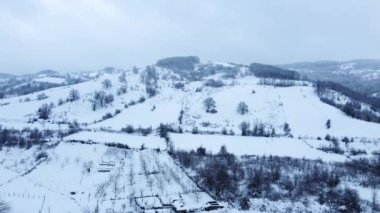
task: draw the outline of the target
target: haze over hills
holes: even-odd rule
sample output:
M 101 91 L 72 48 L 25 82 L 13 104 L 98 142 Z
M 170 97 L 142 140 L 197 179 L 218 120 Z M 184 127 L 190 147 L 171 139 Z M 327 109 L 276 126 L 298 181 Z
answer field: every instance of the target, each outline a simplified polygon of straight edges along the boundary
M 318 81 L 331 81 L 339 83 L 353 90 L 372 97 L 380 98 L 380 59 L 352 59 L 354 60 L 342 61 L 327 60 L 325 61 L 317 61 L 297 62 L 288 64 L 274 65 L 275 66 L 286 69 L 294 70 L 305 76 L 311 80 Z M 0 73 L 0 79 L 10 78 L 18 76 L 19 77 L 26 77 L 32 75 L 59 75 L 59 72 L 46 69 L 33 74 L 17 75 L 4 73 Z

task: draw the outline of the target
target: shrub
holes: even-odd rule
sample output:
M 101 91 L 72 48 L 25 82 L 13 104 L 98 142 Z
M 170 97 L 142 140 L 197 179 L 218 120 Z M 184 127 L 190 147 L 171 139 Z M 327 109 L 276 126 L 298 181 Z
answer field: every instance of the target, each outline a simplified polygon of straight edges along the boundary
M 202 147 L 198 147 L 196 151 L 196 154 L 202 156 L 206 156 L 206 148 Z
M 229 135 L 235 135 L 234 131 L 232 129 L 229 131 Z
M 114 101 L 114 96 L 111 94 L 110 94 L 106 96 L 105 99 L 106 104 L 110 104 L 111 103 Z
M 63 99 L 60 98 L 58 101 L 57 105 L 60 106 L 64 104 L 65 103 Z
M 131 100 L 128 105 L 131 106 L 133 106 L 137 103 L 133 100 Z
M 121 129 L 121 131 L 131 134 L 135 132 L 135 130 L 133 126 L 131 125 L 127 125 L 126 127 Z
M 137 130 L 144 136 L 146 136 L 152 133 L 152 128 L 151 127 L 145 128 L 141 128 L 141 127 Z
M 117 91 L 117 95 L 121 95 L 127 93 L 127 87 L 123 85 L 123 86 L 120 87 Z
M 102 118 L 104 120 L 108 119 L 113 117 L 114 116 L 110 113 L 106 113 Z
M 174 87 L 177 89 L 184 89 L 185 84 L 181 82 L 178 82 L 174 84 Z
M 366 154 L 368 153 L 364 150 L 360 149 L 350 149 L 350 154 L 354 156 L 357 155 L 361 155 Z
M 241 210 L 249 210 L 250 208 L 250 201 L 249 197 L 245 196 L 243 198 L 242 196 L 239 200 L 239 205 Z
M 227 135 L 228 133 L 226 128 L 224 127 L 223 127 L 221 132 L 223 135 Z
M 219 80 L 210 79 L 208 80 L 204 83 L 205 86 L 217 88 L 225 86 L 224 85 L 223 81 Z
M 38 161 L 42 159 L 43 158 L 47 158 L 48 156 L 46 152 L 42 152 L 38 154 L 37 155 L 35 159 L 35 161 Z
M 333 146 L 335 145 L 331 146 L 332 145 L 328 146 L 322 146 L 317 149 L 321 150 L 325 152 L 328 152 L 338 154 L 344 154 L 344 151 L 338 146 Z
M 72 134 L 80 131 L 81 130 L 80 125 L 76 120 L 74 122 L 70 123 L 69 124 L 69 134 Z
M 130 148 L 127 144 L 117 143 L 105 143 L 106 146 L 112 147 L 116 147 L 120 149 L 130 149 Z
M 37 95 L 37 100 L 41 100 L 49 98 L 48 97 L 45 93 L 41 93 Z
M 143 96 L 141 96 L 138 101 L 138 103 L 142 103 L 145 102 L 146 98 Z
M 192 134 L 199 134 L 199 132 L 198 127 L 194 126 L 192 129 Z
M 342 140 L 342 142 L 347 143 L 351 142 L 350 141 L 348 137 L 344 137 Z
M 326 123 L 326 128 L 329 129 L 331 128 L 331 121 L 329 118 Z

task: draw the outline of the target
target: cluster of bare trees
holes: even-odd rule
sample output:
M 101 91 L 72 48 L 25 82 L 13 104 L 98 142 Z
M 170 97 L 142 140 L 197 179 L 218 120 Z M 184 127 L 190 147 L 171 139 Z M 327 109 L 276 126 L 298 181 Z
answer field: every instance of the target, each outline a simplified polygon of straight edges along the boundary
M 38 108 L 36 113 L 39 119 L 41 119 L 46 120 L 50 118 L 52 111 L 53 107 L 54 109 L 54 104 L 52 103 L 49 104 L 45 103 Z
M 183 167 L 190 169 L 194 172 L 193 177 L 201 187 L 207 190 L 219 199 L 235 203 L 242 209 L 250 209 L 249 198 L 265 198 L 272 201 L 282 200 L 291 202 L 314 198 L 317 202 L 328 206 L 331 211 L 335 212 L 343 208 L 348 212 L 359 212 L 367 208 L 378 211 L 379 205 L 375 198 L 372 203 L 368 204 L 361 202 L 359 195 L 355 190 L 346 187 L 342 182 L 346 181 L 355 182 L 372 187 L 376 190 L 379 184 L 380 170 L 380 156 L 370 159 L 351 160 L 344 163 L 326 163 L 319 161 L 272 156 L 268 157 L 253 156 L 251 157 L 247 156 L 239 158 L 228 152 L 223 146 L 218 154 L 209 154 L 206 149 L 201 147 L 194 151 L 176 151 L 172 152 L 172 156 L 181 163 Z M 377 197 L 376 192 L 373 197 Z
M 145 86 L 146 93 L 147 93 L 149 97 L 151 97 L 155 96 L 158 92 L 158 83 L 159 77 L 158 72 L 157 72 L 155 67 L 153 66 L 147 66 L 144 71 L 144 72 L 141 73 L 141 82 L 146 85 Z
M 47 142 L 49 138 L 53 136 L 53 132 L 48 130 L 41 131 L 37 129 L 33 129 L 25 128 L 21 130 L 11 129 L 3 127 L 0 124 L 0 151 L 3 146 L 10 147 L 29 148 L 33 145 L 39 145 L 43 144 Z
M 95 91 L 93 97 L 91 101 L 92 105 L 92 110 L 95 111 L 100 108 L 104 108 L 105 107 L 109 104 L 111 104 L 114 100 L 114 96 L 111 94 L 106 94 L 106 92 L 102 91 Z
M 274 127 L 266 125 L 265 124 L 260 122 L 256 122 L 253 126 L 253 128 L 251 128 L 251 126 L 249 122 L 244 121 L 240 124 L 241 134 L 243 136 L 257 136 L 268 137 L 272 137 L 276 136 L 276 132 Z

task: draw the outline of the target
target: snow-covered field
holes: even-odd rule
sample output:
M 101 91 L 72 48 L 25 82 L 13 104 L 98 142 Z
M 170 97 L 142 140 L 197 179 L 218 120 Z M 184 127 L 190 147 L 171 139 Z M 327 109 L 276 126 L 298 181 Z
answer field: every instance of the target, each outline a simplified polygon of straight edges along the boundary
M 161 208 L 165 205 L 169 205 L 175 200 L 181 200 L 185 208 L 199 209 L 207 202 L 213 200 L 210 196 L 199 189 L 174 162 L 166 152 L 158 152 L 151 149 L 141 150 L 130 150 L 107 147 L 103 145 L 70 143 L 61 143 L 56 148 L 46 151 L 49 157 L 40 164 L 30 173 L 24 176 L 25 167 L 34 163 L 33 157 L 17 161 L 17 155 L 20 149 L 14 148 L 0 152 L 0 158 L 2 162 L 0 166 L 1 178 L 0 195 L 12 205 L 12 212 L 21 213 L 40 210 L 44 212 L 81 212 L 87 209 L 93 211 L 98 204 L 101 212 L 106 212 L 107 208 L 119 211 L 136 211 L 140 208 L 136 207 L 137 203 L 148 210 L 154 206 Z M 12 167 L 6 164 L 10 162 L 15 163 Z M 30 155 L 34 155 L 31 149 Z M 12 169 L 17 170 L 13 173 Z M 21 203 L 26 205 L 17 205 Z
M 175 148 L 186 150 L 195 150 L 199 147 L 203 147 L 215 154 L 218 153 L 223 145 L 227 148 L 227 151 L 237 155 L 252 155 L 267 156 L 271 155 L 274 156 L 289 157 L 311 159 L 322 159 L 326 161 L 343 161 L 347 160 L 345 156 L 332 153 L 327 153 L 312 147 L 308 144 L 318 143 L 318 141 L 307 141 L 307 143 L 302 140 L 290 138 L 277 138 L 255 137 L 232 136 L 214 135 L 177 134 L 171 134 L 171 138 L 174 144 Z
M 163 139 L 158 137 L 149 135 L 150 136 L 141 136 L 122 133 L 100 132 L 93 132 L 83 131 L 78 133 L 70 135 L 64 138 L 64 141 L 73 141 L 73 140 L 86 142 L 105 143 L 118 143 L 127 145 L 132 148 L 141 148 L 141 146 L 152 149 L 162 149 L 160 150 L 166 149 L 166 145 Z

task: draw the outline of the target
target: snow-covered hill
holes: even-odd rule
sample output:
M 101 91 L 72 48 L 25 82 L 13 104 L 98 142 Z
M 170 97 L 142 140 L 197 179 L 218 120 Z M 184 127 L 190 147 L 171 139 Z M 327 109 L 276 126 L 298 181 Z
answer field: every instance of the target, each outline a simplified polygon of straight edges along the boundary
M 224 86 L 216 88 L 203 85 L 208 80 L 198 81 L 183 81 L 186 85 L 181 89 L 176 89 L 174 85 L 177 81 L 170 78 L 167 70 L 156 68 L 161 75 L 159 82 L 159 92 L 156 96 L 149 98 L 145 91 L 144 85 L 140 80 L 140 73 L 126 72 L 126 83 L 118 80 L 121 73 L 105 74 L 100 75 L 97 79 L 73 85 L 49 89 L 44 91 L 2 100 L 0 102 L 0 121 L 3 125 L 16 127 L 41 126 L 52 129 L 65 128 L 64 123 L 71 122 L 75 120 L 91 129 L 98 129 L 103 128 L 118 131 L 127 125 L 132 125 L 136 127 L 149 127 L 156 128 L 161 123 L 180 125 L 178 119 L 183 109 L 182 129 L 190 131 L 195 126 L 202 131 L 222 132 L 223 127 L 238 133 L 241 122 L 246 121 L 253 125 L 258 122 L 274 128 L 277 133 L 282 133 L 284 123 L 289 123 L 293 137 L 323 137 L 327 134 L 342 137 L 359 137 L 380 138 L 380 125 L 351 118 L 339 110 L 320 101 L 311 84 L 301 84 L 304 86 L 278 87 L 259 84 L 260 80 L 252 75 L 242 76 L 235 79 L 222 79 Z M 103 91 L 114 96 L 114 101 L 109 105 L 94 111 L 91 107 L 94 91 Z M 54 103 L 51 118 L 47 120 L 35 120 L 37 109 L 45 103 Z M 216 102 L 217 113 L 207 113 L 204 109 L 203 100 L 211 96 Z M 66 100 L 72 89 L 79 90 L 80 98 L 75 101 L 58 104 L 59 100 Z M 243 115 L 237 113 L 236 109 L 239 102 L 246 102 L 249 112 Z M 106 79 L 111 80 L 112 88 L 104 89 L 102 82 Z M 127 84 L 127 93 L 118 95 L 118 89 Z M 109 112 L 113 116 L 105 120 L 101 118 Z M 331 128 L 327 129 L 325 124 L 329 118 L 331 121 Z M 47 97 L 41 100 L 37 96 L 43 92 Z M 207 78 L 221 79 L 217 73 Z
M 193 70 L 179 70 L 157 66 L 144 69 L 114 70 L 86 73 L 87 80 L 78 84 L 65 85 L 25 95 L 0 99 L 0 125 L 6 128 L 37 128 L 41 130 L 52 130 L 66 136 L 55 141 L 49 141 L 46 149 L 32 148 L 24 151 L 14 148 L 0 148 L 0 195 L 14 206 L 19 202 L 28 202 L 31 209 L 40 209 L 44 212 L 60 212 L 64 208 L 71 212 L 79 212 L 85 209 L 100 209 L 102 213 L 108 209 L 136 211 L 140 209 L 166 209 L 165 205 L 174 206 L 179 209 L 202 209 L 214 198 L 194 180 L 192 171 L 185 171 L 167 152 L 174 149 L 189 151 L 202 147 L 215 155 L 224 144 L 228 151 L 239 156 L 269 156 L 290 157 L 298 159 L 317 160 L 328 163 L 339 163 L 362 157 L 370 159 L 380 150 L 380 124 L 356 119 L 348 116 L 340 110 L 321 101 L 312 83 L 305 81 L 293 81 L 287 86 L 274 86 L 251 74 L 247 66 L 222 63 L 197 64 Z M 64 78 L 39 75 L 34 81 L 41 82 L 62 83 Z M 162 138 L 156 130 L 162 123 L 171 127 L 168 138 Z M 206 111 L 204 101 L 210 97 L 216 102 L 212 113 Z M 242 101 L 247 107 L 246 113 L 238 113 L 237 108 Z M 242 124 L 248 125 L 250 136 L 242 136 Z M 16 205 L 15 212 L 26 212 L 25 207 Z M 221 203 L 229 211 L 237 210 L 233 206 Z M 40 115 L 45 110 L 49 111 L 46 117 Z M 77 133 L 67 135 L 66 130 Z M 336 93 L 344 102 L 343 95 Z M 150 71 L 158 75 L 152 77 Z M 59 205 L 53 204 L 60 200 Z

